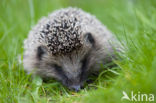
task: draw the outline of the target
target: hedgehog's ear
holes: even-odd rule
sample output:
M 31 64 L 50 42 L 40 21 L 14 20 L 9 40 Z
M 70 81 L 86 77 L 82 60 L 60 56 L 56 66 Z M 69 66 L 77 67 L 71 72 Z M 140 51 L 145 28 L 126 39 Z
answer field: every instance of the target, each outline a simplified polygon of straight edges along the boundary
M 86 42 L 91 44 L 94 45 L 95 43 L 95 41 L 91 33 L 87 32 L 89 33 L 86 33 L 84 39 L 85 37 Z
M 42 58 L 42 57 L 47 51 L 46 47 L 42 46 L 38 46 L 37 49 L 37 57 L 40 61 Z

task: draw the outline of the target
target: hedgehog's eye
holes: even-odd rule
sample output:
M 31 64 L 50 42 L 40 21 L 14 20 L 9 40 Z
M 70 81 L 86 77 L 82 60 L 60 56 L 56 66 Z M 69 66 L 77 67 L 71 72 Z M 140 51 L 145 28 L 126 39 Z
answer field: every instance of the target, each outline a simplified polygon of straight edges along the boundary
M 61 75 L 61 77 L 64 76 L 65 73 L 64 72 L 61 66 L 57 65 L 58 64 L 53 64 L 52 67 L 54 67 L 55 71 L 57 74 Z
M 57 71 L 61 71 L 62 70 L 61 66 L 57 65 L 58 64 L 53 64 L 53 66 Z
M 37 57 L 40 61 L 41 60 L 44 53 L 46 53 L 46 49 L 42 46 L 39 46 L 37 49 Z
M 67 78 L 65 75 L 65 73 L 62 68 L 62 67 L 56 64 L 53 64 L 53 66 L 55 70 L 56 73 L 57 71 L 57 74 L 61 76 L 63 78 Z
M 82 64 L 81 69 L 80 79 L 81 81 L 85 80 L 87 76 L 86 72 L 88 67 L 88 55 L 87 55 L 81 60 Z
M 91 43 L 93 46 L 95 43 L 95 41 L 91 33 L 89 33 L 89 32 L 85 34 L 86 41 Z

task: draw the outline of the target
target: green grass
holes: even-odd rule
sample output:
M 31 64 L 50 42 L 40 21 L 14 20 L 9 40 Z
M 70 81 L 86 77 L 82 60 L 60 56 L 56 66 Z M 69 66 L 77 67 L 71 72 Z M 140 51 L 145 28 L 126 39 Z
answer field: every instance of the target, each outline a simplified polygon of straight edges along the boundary
M 0 103 L 58 103 L 111 103 L 130 102 L 126 100 L 121 101 L 122 91 L 125 91 L 129 96 L 131 91 L 144 93 L 151 94 L 151 93 L 156 95 L 156 81 L 155 83 L 156 75 L 156 9 L 156 0 L 33 0 L 1 0 L 0 5 Z M 120 54 L 122 61 L 115 61 L 118 66 L 103 72 L 97 77 L 92 77 L 95 81 L 92 83 L 87 85 L 84 90 L 77 93 L 72 92 L 67 89 L 58 82 L 53 80 L 47 83 L 43 83 L 41 79 L 37 77 L 33 79 L 23 71 L 23 66 L 18 61 L 18 56 L 23 53 L 23 42 L 32 26 L 34 26 L 37 22 L 42 16 L 46 16 L 54 10 L 61 8 L 67 7 L 69 6 L 75 6 L 93 14 L 115 34 L 123 44 L 126 49 L 125 52 Z

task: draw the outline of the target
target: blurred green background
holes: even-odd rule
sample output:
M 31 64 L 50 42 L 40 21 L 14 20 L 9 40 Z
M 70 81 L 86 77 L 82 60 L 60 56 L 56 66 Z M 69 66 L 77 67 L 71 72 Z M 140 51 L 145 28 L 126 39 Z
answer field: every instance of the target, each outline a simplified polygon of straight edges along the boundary
M 156 81 L 155 83 L 156 75 L 156 9 L 156 0 L 0 0 L 0 103 L 67 103 L 115 103 L 136 102 L 138 101 L 121 100 L 122 96 L 123 96 L 122 92 L 125 91 L 130 97 L 132 91 L 137 94 L 140 93 L 152 94 L 156 95 Z M 94 81 L 93 83 L 86 85 L 85 89 L 84 89 L 77 93 L 70 91 L 63 86 L 58 82 L 54 80 L 48 83 L 43 83 L 41 79 L 37 77 L 33 79 L 23 71 L 23 66 L 19 62 L 19 55 L 22 55 L 23 51 L 23 41 L 27 36 L 28 33 L 31 29 L 37 22 L 41 18 L 48 15 L 48 14 L 57 9 L 64 8 L 69 6 L 76 7 L 80 8 L 94 15 L 116 35 L 126 49 L 124 53 L 120 54 L 122 61 L 114 61 L 118 66 L 108 70 L 104 71 L 97 77 L 93 77 Z M 150 102 L 145 100 L 142 102 Z

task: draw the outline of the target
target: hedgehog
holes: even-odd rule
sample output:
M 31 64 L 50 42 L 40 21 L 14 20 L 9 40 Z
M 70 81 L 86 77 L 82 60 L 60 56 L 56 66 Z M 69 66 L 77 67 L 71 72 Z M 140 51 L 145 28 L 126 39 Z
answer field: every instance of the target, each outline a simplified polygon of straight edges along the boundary
M 38 75 L 43 78 L 53 78 L 59 81 L 68 88 L 72 90 L 79 91 L 83 87 L 84 83 L 87 79 L 89 74 L 95 72 L 100 71 L 100 63 L 105 64 L 111 62 L 116 56 L 115 51 L 119 51 L 120 46 L 118 45 L 118 41 L 112 33 L 94 16 L 78 8 L 69 7 L 57 10 L 50 14 L 46 17 L 44 17 L 39 21 L 37 25 L 33 27 L 28 36 L 24 41 L 24 54 L 23 61 L 24 69 L 29 73 L 36 75 Z

